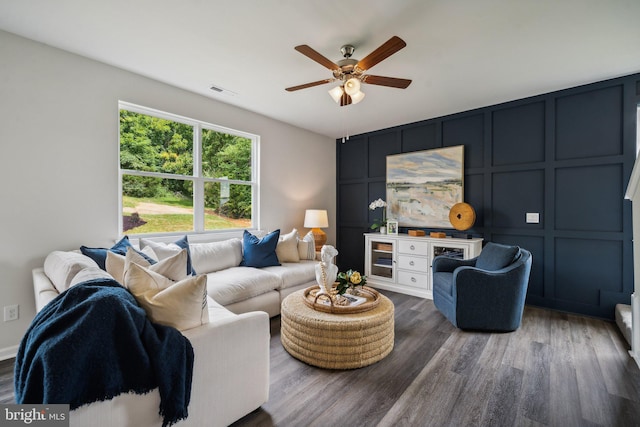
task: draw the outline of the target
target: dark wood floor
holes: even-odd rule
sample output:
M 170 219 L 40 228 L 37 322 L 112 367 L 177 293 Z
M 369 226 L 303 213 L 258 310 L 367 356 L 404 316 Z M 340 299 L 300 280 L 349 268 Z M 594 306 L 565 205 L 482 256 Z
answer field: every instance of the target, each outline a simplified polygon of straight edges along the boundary
M 432 301 L 384 291 L 396 305 L 395 348 L 388 357 L 369 367 L 348 371 L 325 370 L 309 366 L 291 357 L 280 345 L 279 317 L 272 319 L 270 400 L 263 407 L 236 422 L 233 426 L 559 426 L 640 426 L 640 371 L 628 354 L 628 346 L 614 324 L 606 321 L 526 306 L 522 327 L 514 333 L 489 333 L 463 332 L 451 326 L 435 308 Z M 0 362 L 0 403 L 13 403 L 12 361 Z
M 14 397 L 13 380 L 13 373 L 14 359 L 0 361 L 0 404 L 15 403 Z
M 314 368 L 294 359 L 281 347 L 279 333 L 279 318 L 272 319 L 270 400 L 263 407 L 235 423 L 233 427 L 248 426 L 597 426 L 640 426 L 640 371 L 628 354 L 628 345 L 614 324 L 610 322 L 526 306 L 522 327 L 514 333 L 482 333 L 457 331 L 435 308 L 432 301 L 384 291 L 396 305 L 395 348 L 388 357 L 371 366 L 351 371 L 333 371 Z

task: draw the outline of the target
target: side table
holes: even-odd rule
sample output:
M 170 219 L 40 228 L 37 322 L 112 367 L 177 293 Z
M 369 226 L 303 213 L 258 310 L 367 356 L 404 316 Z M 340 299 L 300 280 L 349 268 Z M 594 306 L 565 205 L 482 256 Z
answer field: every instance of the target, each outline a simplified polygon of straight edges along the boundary
M 304 289 L 289 295 L 283 300 L 281 310 L 281 342 L 286 351 L 299 360 L 314 366 L 330 369 L 353 369 L 370 365 L 384 358 L 392 351 L 394 344 L 394 305 L 385 295 L 380 295 L 380 303 L 373 309 L 365 312 L 349 314 L 335 314 L 315 310 L 304 303 Z

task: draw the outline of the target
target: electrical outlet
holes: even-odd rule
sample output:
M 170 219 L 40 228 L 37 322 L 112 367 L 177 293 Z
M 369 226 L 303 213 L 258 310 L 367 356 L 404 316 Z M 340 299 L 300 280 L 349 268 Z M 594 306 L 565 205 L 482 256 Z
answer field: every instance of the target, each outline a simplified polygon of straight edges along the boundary
M 19 305 L 12 305 L 10 306 L 5 306 L 4 309 L 4 322 L 16 320 L 19 318 Z

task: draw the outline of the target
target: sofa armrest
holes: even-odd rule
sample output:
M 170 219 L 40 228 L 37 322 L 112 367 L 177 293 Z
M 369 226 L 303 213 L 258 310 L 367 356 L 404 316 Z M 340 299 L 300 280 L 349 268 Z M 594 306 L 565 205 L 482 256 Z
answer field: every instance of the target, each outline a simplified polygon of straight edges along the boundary
M 60 294 L 48 277 L 44 272 L 44 268 L 37 268 L 32 270 L 33 285 L 34 289 L 34 294 L 36 309 L 36 313 L 37 313 L 52 300 Z
M 227 426 L 256 409 L 267 401 L 269 388 L 269 318 L 265 312 L 251 312 L 239 315 L 223 315 L 207 324 L 181 332 L 190 340 L 194 350 L 194 367 L 188 418 L 179 425 L 221 427 Z M 70 413 L 70 427 L 78 427 L 90 425 L 98 427 L 135 426 L 161 427 L 162 419 L 158 412 L 160 398 L 156 388 L 153 392 L 141 395 L 130 393 L 121 394 L 112 399 L 93 403 L 76 409 Z
M 208 324 L 181 332 L 192 342 L 195 354 L 192 390 L 192 399 L 189 408 L 189 420 L 216 420 L 213 424 L 223 426 L 228 425 L 264 404 L 268 400 L 269 390 L 269 366 L 270 322 L 268 314 L 264 312 L 249 312 L 238 315 L 226 316 L 218 319 L 212 318 Z

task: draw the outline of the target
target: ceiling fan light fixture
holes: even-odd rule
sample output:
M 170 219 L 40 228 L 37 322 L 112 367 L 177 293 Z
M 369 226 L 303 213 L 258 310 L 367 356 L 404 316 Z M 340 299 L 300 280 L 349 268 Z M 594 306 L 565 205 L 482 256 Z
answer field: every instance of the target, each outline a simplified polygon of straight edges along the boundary
M 361 85 L 359 79 L 352 77 L 345 82 L 344 88 L 345 92 L 351 96 L 352 96 L 360 91 L 360 87 Z
M 356 104 L 363 100 L 365 96 L 365 93 L 360 91 L 359 91 L 355 93 L 350 95 L 352 100 L 352 104 Z
M 334 101 L 339 104 L 341 100 L 343 93 L 343 91 L 342 86 L 337 86 L 332 89 L 328 91 L 328 92 Z
M 307 45 L 300 45 L 293 48 L 297 51 L 331 71 L 334 77 L 291 87 L 285 88 L 286 91 L 291 92 L 333 82 L 340 81 L 339 86 L 335 87 L 328 91 L 333 100 L 340 106 L 345 106 L 361 102 L 365 95 L 360 89 L 362 83 L 395 88 L 406 89 L 412 80 L 364 74 L 367 70 L 374 66 L 405 47 L 406 43 L 397 36 L 393 36 L 360 61 L 352 58 L 355 48 L 351 45 L 344 45 L 341 49 L 344 58 L 336 62 L 330 60 Z

